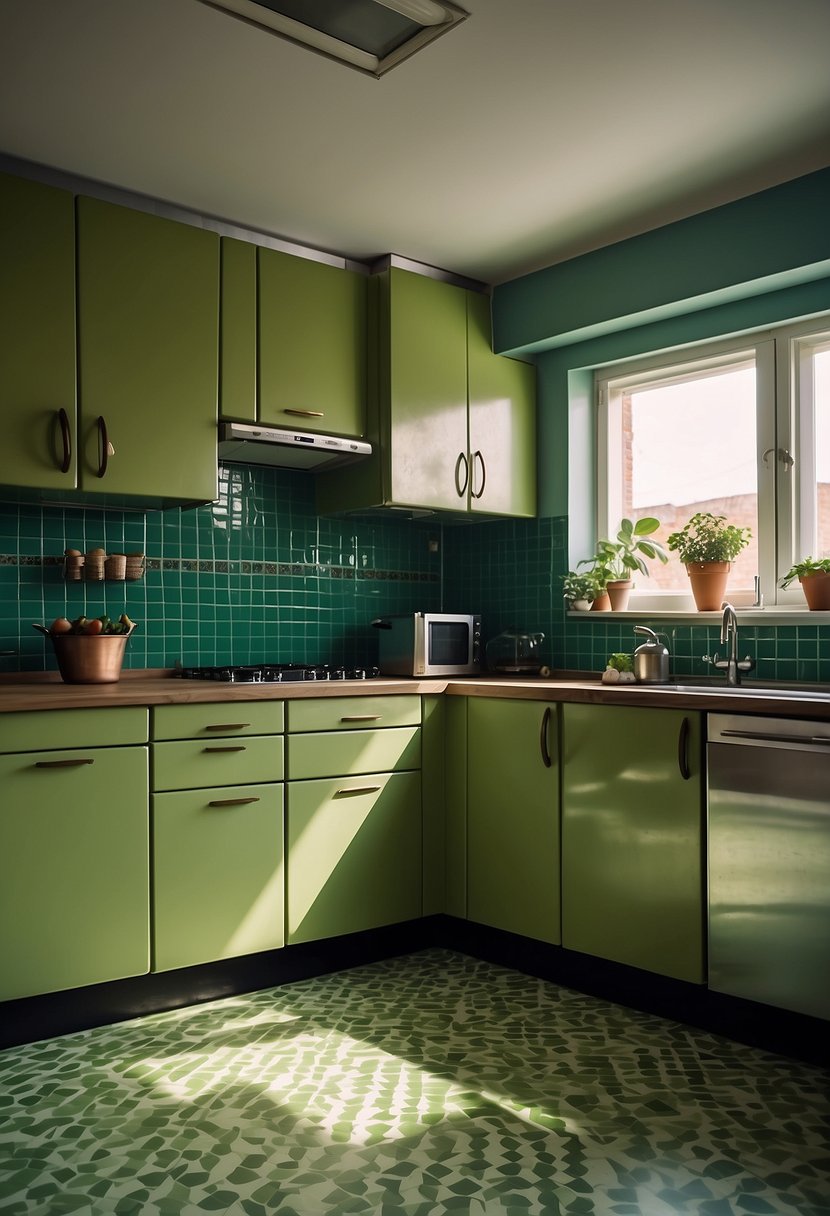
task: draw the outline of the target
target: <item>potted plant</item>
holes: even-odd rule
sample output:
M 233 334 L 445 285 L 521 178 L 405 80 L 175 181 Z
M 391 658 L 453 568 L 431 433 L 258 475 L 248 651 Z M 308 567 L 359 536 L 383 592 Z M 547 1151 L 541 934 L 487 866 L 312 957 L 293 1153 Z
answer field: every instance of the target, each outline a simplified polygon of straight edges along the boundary
M 663 563 L 668 562 L 668 556 L 663 546 L 657 540 L 649 539 L 660 526 L 660 521 L 653 517 L 643 517 L 635 522 L 626 518 L 622 519 L 615 541 L 604 539 L 598 541 L 594 559 L 595 567 L 601 569 L 605 577 L 605 584 L 613 610 L 621 611 L 626 609 L 633 584 L 632 575 L 636 570 L 647 577 L 649 573 L 646 559 L 658 559 Z
M 685 564 L 698 611 L 718 611 L 722 604 L 731 563 L 748 544 L 751 536 L 750 528 L 728 524 L 725 516 L 700 511 L 693 515 L 681 530 L 673 533 L 667 539 L 668 549 L 678 552 L 679 560 Z
M 590 607 L 592 611 L 611 611 L 611 603 L 607 585 L 612 576 L 607 560 L 596 556 L 578 562 L 578 567 L 585 566 L 589 567 L 584 576 L 590 579 L 593 589 Z
M 808 557 L 794 564 L 780 582 L 781 588 L 786 588 L 796 577 L 800 582 L 809 611 L 830 611 L 830 558 L 815 559 Z
M 593 573 L 587 571 L 583 573 L 576 571 L 569 571 L 563 578 L 563 596 L 573 610 L 584 611 L 589 610 L 599 590 L 596 578 Z

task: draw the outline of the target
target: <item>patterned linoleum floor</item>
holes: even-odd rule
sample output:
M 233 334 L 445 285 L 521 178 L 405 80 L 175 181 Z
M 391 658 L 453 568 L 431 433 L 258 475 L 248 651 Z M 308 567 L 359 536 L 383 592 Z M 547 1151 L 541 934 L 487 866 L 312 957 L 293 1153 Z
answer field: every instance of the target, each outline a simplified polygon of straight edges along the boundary
M 826 1216 L 830 1211 L 830 1076 L 820 1070 L 612 1005 L 447 951 L 429 951 L 359 969 L 0 1052 L 0 1211 L 5 1216 L 184 1214 L 435 1216 L 676 1216 Z

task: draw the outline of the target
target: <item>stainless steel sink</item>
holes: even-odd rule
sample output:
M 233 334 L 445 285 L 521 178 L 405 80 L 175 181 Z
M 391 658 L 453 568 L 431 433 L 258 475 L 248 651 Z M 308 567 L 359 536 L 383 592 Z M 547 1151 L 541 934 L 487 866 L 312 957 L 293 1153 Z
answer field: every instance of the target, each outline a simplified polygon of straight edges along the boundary
M 704 677 L 698 680 L 692 677 L 685 680 L 658 686 L 676 691 L 689 693 L 712 692 L 727 696 L 780 697 L 789 700 L 809 700 L 830 701 L 830 684 L 812 684 L 766 681 L 748 681 L 737 686 L 729 686 L 722 680 L 711 679 Z

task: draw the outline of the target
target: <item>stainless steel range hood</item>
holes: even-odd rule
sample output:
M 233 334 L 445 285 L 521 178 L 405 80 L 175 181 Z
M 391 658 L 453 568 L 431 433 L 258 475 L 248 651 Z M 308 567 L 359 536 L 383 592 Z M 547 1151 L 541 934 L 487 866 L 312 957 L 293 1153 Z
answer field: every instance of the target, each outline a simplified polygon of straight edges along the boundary
M 325 435 L 237 423 L 221 423 L 219 430 L 218 457 L 220 462 L 242 463 L 301 470 L 320 471 L 326 470 L 370 456 L 373 449 L 368 442 Z

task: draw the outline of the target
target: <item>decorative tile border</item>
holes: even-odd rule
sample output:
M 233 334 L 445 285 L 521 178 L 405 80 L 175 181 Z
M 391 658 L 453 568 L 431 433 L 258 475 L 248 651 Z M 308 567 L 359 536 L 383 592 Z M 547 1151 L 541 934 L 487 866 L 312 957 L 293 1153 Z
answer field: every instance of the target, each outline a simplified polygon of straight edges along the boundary
M 437 584 L 440 576 L 434 571 L 409 571 L 374 569 L 356 569 L 352 567 L 332 566 L 321 563 L 283 563 L 243 560 L 213 560 L 182 558 L 148 558 L 145 564 L 146 571 L 178 572 L 205 574 L 247 575 L 281 577 L 326 577 L 343 580 L 365 580 Z M 63 556 L 0 554 L 0 566 L 53 567 L 63 565 Z

